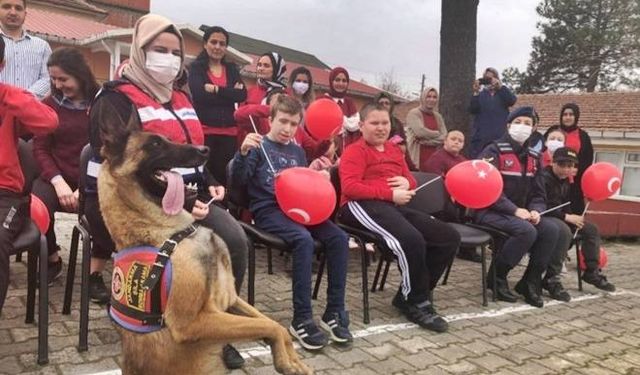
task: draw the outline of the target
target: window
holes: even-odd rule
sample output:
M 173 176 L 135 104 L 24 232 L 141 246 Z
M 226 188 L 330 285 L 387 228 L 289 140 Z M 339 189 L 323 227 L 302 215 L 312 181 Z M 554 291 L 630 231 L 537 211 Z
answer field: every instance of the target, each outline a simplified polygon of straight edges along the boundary
M 608 162 L 617 166 L 623 174 L 623 183 L 620 189 L 614 197 L 621 198 L 635 198 L 632 200 L 640 199 L 640 152 L 610 151 L 596 151 L 595 162 Z

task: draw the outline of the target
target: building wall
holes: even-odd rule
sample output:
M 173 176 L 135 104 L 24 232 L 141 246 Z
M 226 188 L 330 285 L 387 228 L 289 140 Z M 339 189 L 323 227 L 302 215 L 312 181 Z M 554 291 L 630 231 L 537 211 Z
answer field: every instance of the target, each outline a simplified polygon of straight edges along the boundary
M 148 13 L 150 8 L 150 0 L 89 0 L 88 2 L 107 11 L 108 13 L 107 17 L 101 22 L 126 28 L 133 27 L 138 18 Z

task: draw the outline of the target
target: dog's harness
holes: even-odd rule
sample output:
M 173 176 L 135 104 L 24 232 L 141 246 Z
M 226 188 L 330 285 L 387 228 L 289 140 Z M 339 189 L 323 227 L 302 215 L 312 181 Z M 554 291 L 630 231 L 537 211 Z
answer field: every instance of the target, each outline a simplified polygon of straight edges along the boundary
M 144 245 L 125 249 L 118 252 L 115 256 L 112 280 L 112 291 L 109 312 L 110 317 L 120 326 L 131 331 L 139 333 L 147 333 L 159 330 L 165 326 L 163 315 L 171 287 L 172 265 L 170 258 L 179 242 L 193 234 L 197 228 L 197 224 L 193 223 L 186 228 L 172 235 L 169 239 L 165 240 L 160 249 L 152 246 Z

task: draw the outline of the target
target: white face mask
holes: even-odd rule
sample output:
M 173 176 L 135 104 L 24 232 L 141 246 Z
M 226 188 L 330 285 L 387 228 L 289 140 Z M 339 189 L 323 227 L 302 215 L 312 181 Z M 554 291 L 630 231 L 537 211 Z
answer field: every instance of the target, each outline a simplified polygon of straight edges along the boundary
M 523 144 L 530 136 L 532 132 L 532 127 L 528 125 L 522 124 L 511 124 L 508 130 L 508 132 L 512 139 L 521 144 Z
M 161 53 L 153 51 L 146 52 L 146 68 L 151 76 L 159 83 L 165 85 L 171 84 L 176 78 L 181 66 L 181 57 L 168 53 Z
M 547 141 L 546 146 L 551 155 L 558 149 L 564 147 L 564 142 L 559 140 L 553 139 Z
M 309 84 L 304 82 L 295 81 L 294 83 L 293 81 L 292 87 L 295 93 L 299 95 L 303 95 L 304 94 L 308 91 L 309 87 Z

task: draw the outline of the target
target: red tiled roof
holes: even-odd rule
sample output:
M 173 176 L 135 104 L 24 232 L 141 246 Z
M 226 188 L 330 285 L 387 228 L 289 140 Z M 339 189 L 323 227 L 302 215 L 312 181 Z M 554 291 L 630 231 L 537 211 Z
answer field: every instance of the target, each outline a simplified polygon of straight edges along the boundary
M 316 67 L 309 66 L 305 66 L 311 73 L 313 78 L 314 84 L 325 90 L 329 91 L 329 75 L 330 71 Z M 349 92 L 369 97 L 373 97 L 383 90 L 364 84 L 355 80 L 351 80 L 349 84 Z M 256 70 L 255 64 L 259 56 L 247 54 L 249 56 L 253 59 L 254 63 L 246 66 L 243 69 L 244 73 L 255 74 Z M 287 62 L 287 71 L 284 75 L 288 76 L 293 70 L 303 65 L 292 62 Z
M 594 93 L 554 94 L 530 94 L 518 95 L 516 106 L 533 106 L 539 114 L 541 128 L 545 128 L 559 123 L 560 110 L 565 103 L 575 102 L 580 108 L 580 116 L 579 123 L 581 127 L 589 130 L 608 131 L 633 131 L 640 132 L 640 92 L 598 92 Z M 403 122 L 409 110 L 418 106 L 418 100 L 397 105 L 394 113 Z
M 69 40 L 79 40 L 115 29 L 119 27 L 102 23 L 88 19 L 59 13 L 51 12 L 35 8 L 29 10 L 25 22 L 25 27 L 28 32 L 36 35 L 57 37 Z
M 81 10 L 88 11 L 101 14 L 105 14 L 106 12 L 105 10 L 98 7 L 94 5 L 88 3 L 84 0 L 45 0 L 40 2 L 47 3 L 50 5 L 59 5 L 76 9 Z M 29 14 L 31 14 L 32 9 L 29 9 Z
M 640 92 L 598 92 L 594 93 L 556 94 L 540 94 L 518 95 L 517 106 L 532 105 L 539 114 L 541 127 L 545 128 L 559 123 L 560 110 L 565 103 L 575 102 L 580 108 L 580 115 L 579 124 L 583 129 L 596 130 L 627 131 L 631 130 L 640 131 Z

